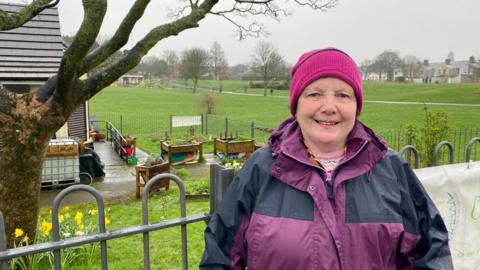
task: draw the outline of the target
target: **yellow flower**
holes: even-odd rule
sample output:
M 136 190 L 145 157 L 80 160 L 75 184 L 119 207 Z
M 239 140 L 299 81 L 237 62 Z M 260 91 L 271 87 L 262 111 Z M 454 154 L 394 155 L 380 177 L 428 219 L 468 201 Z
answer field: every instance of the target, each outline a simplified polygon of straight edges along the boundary
M 79 230 L 83 231 L 84 229 L 84 225 L 85 224 L 82 223 L 78 224 L 78 226 Z
M 89 212 L 90 216 L 91 214 L 92 216 L 97 214 L 97 210 L 95 209 L 91 209 Z
M 71 208 L 69 206 L 65 206 L 62 210 L 65 212 L 71 211 L 70 210 Z
M 18 228 L 16 228 L 14 233 L 15 237 L 15 238 L 19 238 L 19 237 L 23 236 L 24 232 L 22 229 Z
M 66 219 L 70 218 L 70 213 L 65 213 L 65 218 L 68 218 Z
M 52 223 L 51 223 L 47 221 L 43 220 L 40 227 L 41 232 L 43 235 L 44 236 L 48 236 L 50 233 L 52 229 Z
M 49 209 L 49 215 L 53 214 L 52 213 L 52 209 Z
M 82 223 L 83 213 L 81 212 L 77 212 L 74 219 L 76 220 L 74 221 L 78 224 L 76 225 L 80 225 Z
M 110 221 L 108 217 L 105 217 L 105 224 L 108 225 L 110 224 Z
M 60 214 L 62 215 L 59 215 L 59 223 L 62 223 L 63 222 L 65 218 L 64 215 Z
M 29 237 L 26 235 L 22 238 L 21 242 L 26 243 L 28 243 Z

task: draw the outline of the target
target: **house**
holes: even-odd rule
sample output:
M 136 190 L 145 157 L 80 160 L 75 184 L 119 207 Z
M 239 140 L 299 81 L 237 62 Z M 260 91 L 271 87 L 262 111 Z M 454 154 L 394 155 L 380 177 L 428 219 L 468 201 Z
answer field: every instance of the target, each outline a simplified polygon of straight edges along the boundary
M 126 74 L 124 75 L 123 75 L 118 79 L 118 83 L 123 86 L 134 86 L 139 85 L 143 82 L 144 76 L 142 75 L 134 75 Z
M 451 61 L 447 58 L 445 62 L 430 63 L 428 66 L 424 66 L 420 72 L 420 76 L 423 78 L 422 82 L 433 83 L 472 83 L 476 81 L 474 70 L 476 64 L 468 61 Z
M 44 10 L 30 21 L 18 28 L 6 31 L 0 31 L 0 85 L 6 89 L 21 94 L 36 90 L 47 81 L 50 77 L 55 75 L 59 67 L 65 48 L 61 35 L 58 11 L 56 7 L 50 8 Z M 76 109 L 70 117 L 65 125 L 56 134 L 56 138 L 77 137 L 86 140 L 88 137 L 88 103 L 86 102 Z M 11 13 L 18 11 L 24 6 L 17 4 L 0 3 L 0 7 L 3 11 Z
M 385 72 L 381 73 L 381 74 L 377 72 L 369 72 L 368 74 L 364 74 L 363 76 L 363 80 L 368 81 L 386 81 L 387 79 L 387 73 Z

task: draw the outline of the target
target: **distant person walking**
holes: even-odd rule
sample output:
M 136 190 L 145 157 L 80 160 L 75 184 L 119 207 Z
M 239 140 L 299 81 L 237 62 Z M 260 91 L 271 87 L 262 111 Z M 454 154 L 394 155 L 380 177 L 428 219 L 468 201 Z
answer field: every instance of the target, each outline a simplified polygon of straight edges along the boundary
M 437 209 L 406 161 L 397 153 L 388 148 L 385 141 L 358 120 L 363 106 L 363 94 L 361 77 L 357 65 L 346 53 L 334 48 L 309 51 L 302 55 L 291 71 L 290 102 L 291 117 L 284 121 L 271 135 L 268 146 L 256 151 L 243 167 L 226 193 L 217 212 L 212 217 L 205 232 L 206 246 L 199 269 L 246 269 L 250 270 L 283 269 L 330 269 L 360 270 L 379 269 L 453 269 L 446 227 Z

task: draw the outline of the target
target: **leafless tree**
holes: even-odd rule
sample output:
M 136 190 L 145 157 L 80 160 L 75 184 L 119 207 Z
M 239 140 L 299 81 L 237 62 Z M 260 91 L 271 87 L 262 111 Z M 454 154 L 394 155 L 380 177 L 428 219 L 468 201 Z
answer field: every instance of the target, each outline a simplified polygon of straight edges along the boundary
M 286 64 L 282 56 L 278 53 L 278 49 L 274 47 L 271 43 L 261 41 L 256 44 L 254 49 L 254 53 L 252 55 L 251 67 L 253 71 L 254 71 L 262 77 L 264 86 L 264 96 L 268 95 L 267 94 L 267 89 L 269 82 L 279 76 L 285 69 Z
M 163 54 L 163 59 L 167 64 L 167 75 L 170 79 L 175 78 L 178 76 L 178 70 L 179 58 L 174 50 L 165 50 Z
M 228 63 L 226 59 L 225 54 L 221 46 L 218 42 L 215 41 L 210 49 L 209 54 L 210 52 L 210 68 L 213 75 L 214 80 L 216 80 L 219 82 L 219 86 L 220 92 L 222 89 L 222 81 L 226 75 L 226 74 L 228 67 Z
M 100 65 L 127 44 L 133 29 L 141 19 L 150 1 L 146 0 L 136 0 L 110 39 L 97 48 L 90 52 L 102 26 L 107 8 L 107 0 L 83 0 L 83 20 L 69 48 L 65 51 L 57 74 L 46 81 L 40 88 L 29 93 L 20 95 L 5 89 L 0 90 L 0 140 L 4 142 L 0 150 L 0 210 L 4 214 L 6 222 L 6 234 L 11 246 L 14 229 L 21 226 L 31 239 L 34 239 L 38 213 L 38 206 L 42 169 L 49 140 L 58 129 L 64 124 L 75 109 L 137 65 L 146 54 L 160 41 L 169 37 L 179 35 L 183 30 L 199 27 L 199 23 L 208 15 L 218 16 L 233 24 L 239 32 L 239 38 L 264 34 L 264 27 L 252 20 L 252 17 L 265 16 L 277 20 L 290 14 L 285 7 L 285 2 L 269 0 L 224 0 L 220 6 L 220 0 L 200 0 L 178 1 L 169 21 L 151 29 L 137 42 L 118 59 L 104 67 Z M 0 30 L 6 30 L 18 27 L 29 21 L 43 10 L 57 4 L 59 0 L 34 0 L 29 2 L 17 13 L 10 13 L 0 10 Z M 297 4 L 320 10 L 324 10 L 334 6 L 338 0 L 293 0 Z M 90 72 L 87 79 L 82 76 Z M 248 24 L 241 24 L 238 19 L 243 22 Z
M 185 50 L 182 54 L 180 65 L 179 69 L 181 77 L 186 80 L 191 79 L 193 82 L 193 92 L 196 93 L 197 83 L 201 76 L 206 75 L 209 69 L 210 56 L 208 52 L 201 48 L 196 47 L 191 49 Z
M 403 58 L 403 62 L 404 76 L 406 77 L 408 76 L 410 82 L 413 82 L 413 80 L 418 74 L 422 66 L 420 59 L 413 55 L 407 55 Z

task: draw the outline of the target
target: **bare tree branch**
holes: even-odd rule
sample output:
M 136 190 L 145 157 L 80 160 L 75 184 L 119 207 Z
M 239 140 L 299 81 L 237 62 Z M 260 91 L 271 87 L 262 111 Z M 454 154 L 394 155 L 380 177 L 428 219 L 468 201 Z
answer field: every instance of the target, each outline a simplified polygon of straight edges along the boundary
M 0 9 L 0 30 L 8 30 L 16 28 L 21 26 L 30 20 L 37 15 L 43 10 L 54 6 L 58 4 L 60 0 L 36 0 L 22 8 L 19 12 L 10 14 Z
M 303 6 L 307 6 L 315 10 L 318 10 L 325 11 L 336 6 L 338 2 L 338 0 L 309 0 L 303 1 L 299 0 L 295 0 L 296 3 Z
M 71 105 L 76 104 L 76 102 L 70 100 L 74 100 L 78 97 L 73 94 L 71 90 L 73 81 L 83 74 L 78 74 L 79 69 L 78 64 L 86 55 L 94 43 L 101 27 L 106 10 L 107 4 L 107 0 L 83 0 L 83 5 L 85 13 L 83 22 L 72 43 L 65 53 L 62 59 L 58 73 L 57 85 L 55 94 L 61 103 L 70 104 L 65 111 L 71 111 Z
M 88 78 L 85 84 L 83 92 L 89 98 L 94 95 L 102 89 L 112 83 L 118 78 L 129 70 L 136 66 L 141 60 L 143 56 L 147 54 L 150 49 L 161 40 L 168 37 L 177 35 L 186 29 L 198 27 L 198 22 L 204 18 L 218 2 L 218 0 L 205 0 L 202 4 L 197 7 L 193 7 L 190 14 L 170 23 L 159 26 L 153 29 L 129 51 L 129 53 L 116 62 L 104 69 L 94 74 Z
M 131 8 L 128 13 L 125 17 L 117 30 L 113 36 L 109 40 L 89 54 L 84 60 L 80 69 L 80 74 L 86 73 L 93 68 L 97 66 L 103 62 L 114 53 L 124 46 L 128 41 L 130 35 L 133 28 L 139 19 L 143 16 L 144 12 L 150 1 L 151 0 L 137 0 Z

